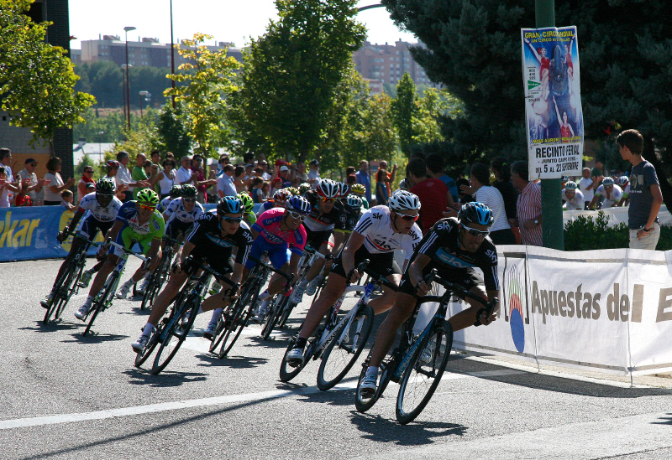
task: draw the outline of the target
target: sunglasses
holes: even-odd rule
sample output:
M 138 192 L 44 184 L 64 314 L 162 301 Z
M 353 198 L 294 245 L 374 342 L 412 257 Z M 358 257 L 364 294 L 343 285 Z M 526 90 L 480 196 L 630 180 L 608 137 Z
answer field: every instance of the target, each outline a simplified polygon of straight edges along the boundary
M 397 214 L 398 216 L 407 221 L 417 221 L 419 217 L 419 215 L 413 215 Z
M 193 203 L 197 200 L 194 198 L 183 198 L 182 202 L 183 201 L 185 203 Z
M 332 203 L 336 201 L 337 200 L 333 198 L 321 197 L 320 196 L 320 200 L 323 202 L 328 203 Z
M 463 224 L 462 223 L 462 227 L 471 235 L 475 237 L 484 237 L 490 234 L 490 230 L 480 230 L 471 228 Z
M 243 218 L 242 217 L 236 218 L 226 217 L 221 218 L 226 222 L 230 224 L 240 223 L 241 222 Z
M 288 214 L 291 218 L 301 220 L 299 221 L 304 221 L 306 217 L 306 216 L 296 212 L 292 211 L 287 211 Z
M 85 169 L 84 173 L 92 173 L 95 171 L 90 170 L 92 171 L 86 170 Z M 35 165 L 34 165 L 32 166 L 37 166 Z
M 156 206 L 140 204 L 140 208 L 142 209 L 149 210 L 155 210 L 156 208 Z
M 30 163 L 29 165 L 33 167 L 36 167 L 37 165 L 37 163 Z M 93 172 L 92 170 L 91 172 Z

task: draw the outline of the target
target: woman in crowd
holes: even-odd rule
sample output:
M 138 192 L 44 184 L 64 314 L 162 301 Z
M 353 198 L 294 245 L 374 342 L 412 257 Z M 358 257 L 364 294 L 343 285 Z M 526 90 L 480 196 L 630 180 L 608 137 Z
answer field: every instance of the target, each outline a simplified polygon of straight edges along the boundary
M 74 178 L 69 178 L 67 182 L 64 182 L 60 174 L 62 163 L 61 159 L 57 157 L 53 157 L 48 161 L 46 165 L 48 172 L 45 176 L 45 181 L 50 181 L 45 188 L 45 200 L 44 204 L 48 206 L 60 205 L 62 200 L 61 193 L 62 191 L 70 187 L 75 183 Z
M 93 179 L 94 171 L 92 166 L 88 165 L 84 167 L 81 179 L 77 186 L 77 193 L 76 202 L 79 203 L 84 196 L 91 192 L 95 191 L 95 180 Z
M 174 184 L 175 175 L 175 171 L 174 169 L 176 165 L 174 159 L 167 158 L 162 162 L 163 170 L 158 173 L 157 178 L 157 182 L 159 186 L 159 194 L 161 200 L 168 196 L 171 188 Z

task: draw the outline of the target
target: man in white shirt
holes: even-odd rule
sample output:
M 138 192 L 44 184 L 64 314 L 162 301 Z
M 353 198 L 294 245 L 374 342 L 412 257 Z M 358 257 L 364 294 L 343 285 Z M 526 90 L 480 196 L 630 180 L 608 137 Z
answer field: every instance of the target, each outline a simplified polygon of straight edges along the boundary
M 122 185 L 128 186 L 128 188 L 123 192 L 125 196 L 121 201 L 124 203 L 133 199 L 133 191 L 135 187 L 148 187 L 149 183 L 145 181 L 134 182 L 132 178 L 131 173 L 127 166 L 130 161 L 129 153 L 121 150 L 117 155 L 117 160 L 120 165 L 117 174 L 115 178 L 117 186 Z
M 11 150 L 7 148 L 0 148 L 0 166 L 5 170 L 6 181 L 0 197 L 0 207 L 10 207 L 11 202 L 14 192 L 18 193 L 21 190 L 19 185 L 14 184 L 14 177 L 10 165 L 12 157 Z
M 308 173 L 308 181 L 311 185 L 314 189 L 320 180 L 319 169 L 320 164 L 318 160 L 314 159 L 309 162 L 310 170 Z
M 265 181 L 270 181 L 272 177 L 268 172 L 268 164 L 266 160 L 261 160 L 258 162 L 258 166 L 263 170 L 262 177 Z
M 175 185 L 189 184 L 196 185 L 196 179 L 199 173 L 194 172 L 190 169 L 193 161 L 191 156 L 186 155 L 181 158 L 181 167 L 176 171 L 175 176 Z
M 227 164 L 224 168 L 223 172 L 217 180 L 217 191 L 220 198 L 227 196 L 236 196 L 237 192 L 234 184 L 232 178 L 234 174 L 235 168 L 233 165 Z
M 41 191 L 44 184 L 44 180 L 38 180 L 35 172 L 34 172 L 37 166 L 37 162 L 34 158 L 30 158 L 25 161 L 25 168 L 18 173 L 21 181 L 30 180 L 29 185 L 27 189 L 27 194 L 31 199 L 33 201 L 34 205 L 38 205 L 37 193 Z
M 584 209 L 587 209 L 594 196 L 594 192 L 595 184 L 590 175 L 590 168 L 583 168 L 582 173 L 583 176 L 579 183 L 579 188 L 584 197 Z

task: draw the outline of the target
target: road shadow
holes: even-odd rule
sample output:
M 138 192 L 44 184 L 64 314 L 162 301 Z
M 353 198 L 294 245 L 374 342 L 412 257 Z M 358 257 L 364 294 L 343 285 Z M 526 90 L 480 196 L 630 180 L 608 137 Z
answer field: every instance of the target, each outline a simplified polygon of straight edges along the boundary
M 240 356 L 228 356 L 221 359 L 218 356 L 210 354 L 200 354 L 195 357 L 202 361 L 198 366 L 209 366 L 226 367 L 236 369 L 249 369 L 257 367 L 267 363 L 269 359 L 263 358 L 259 358 Z
M 108 334 L 100 333 L 92 330 L 85 336 L 80 332 L 71 334 L 72 340 L 62 340 L 61 343 L 74 343 L 93 344 L 117 341 L 131 338 L 127 335 L 113 334 Z
M 49 333 L 64 330 L 69 330 L 78 329 L 79 325 L 71 323 L 64 322 L 62 318 L 56 321 L 50 321 L 48 324 L 44 324 L 43 321 L 36 321 L 34 326 L 22 327 L 18 330 L 24 330 L 36 332 L 41 333 Z
M 271 335 L 269 339 L 265 340 L 260 336 L 253 336 L 248 338 L 248 342 L 243 346 L 247 347 L 275 349 L 282 348 L 287 348 L 290 337 L 289 335 L 285 336 L 284 334 L 280 336 L 278 335 Z
M 652 424 L 668 425 L 672 425 L 672 413 L 668 413 L 665 417 L 661 417 L 659 422 L 652 422 Z
M 362 434 L 362 438 L 381 443 L 393 443 L 400 446 L 417 446 L 435 443 L 437 438 L 443 438 L 451 436 L 463 436 L 468 428 L 462 425 L 442 422 L 411 423 L 407 425 L 401 425 L 394 420 L 390 420 L 377 415 L 351 411 L 351 421 Z
M 188 383 L 205 381 L 208 374 L 163 370 L 160 374 L 155 375 L 150 372 L 151 366 L 151 362 L 148 369 L 135 368 L 121 372 L 129 377 L 129 383 L 133 385 L 138 385 L 149 386 L 158 388 L 175 387 L 181 386 Z

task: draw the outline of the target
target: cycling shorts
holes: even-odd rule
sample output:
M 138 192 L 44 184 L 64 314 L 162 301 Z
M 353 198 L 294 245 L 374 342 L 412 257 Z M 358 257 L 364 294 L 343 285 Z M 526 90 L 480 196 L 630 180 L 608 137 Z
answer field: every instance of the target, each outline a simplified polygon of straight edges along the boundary
M 457 275 L 454 271 L 448 272 L 437 267 L 435 267 L 430 263 L 423 271 L 423 276 L 428 275 L 433 268 L 437 268 L 439 277 L 447 281 L 458 284 L 469 290 L 477 286 L 484 286 L 483 280 L 477 275 L 476 271 L 470 268 L 461 270 Z M 408 270 L 406 270 L 399 285 L 398 291 L 416 297 L 415 288 L 411 282 Z
M 178 239 L 180 233 L 186 236 L 190 231 L 193 226 L 193 222 L 183 222 L 178 219 L 174 219 L 166 226 L 165 233 L 166 235 L 174 239 Z
M 88 216 L 90 217 L 85 218 L 82 222 L 78 231 L 80 235 L 90 240 L 92 240 L 96 235 L 99 229 L 104 237 L 106 233 L 113 225 L 115 221 L 103 222 L 99 221 L 92 215 Z
M 245 266 L 248 270 L 254 267 L 257 263 L 251 258 L 260 259 L 263 253 L 267 253 L 272 266 L 276 269 L 281 269 L 285 264 L 289 263 L 292 253 L 286 244 L 273 244 L 268 242 L 261 235 L 256 238 L 253 244 L 247 261 Z
M 307 236 L 307 245 L 318 250 L 320 249 L 323 244 L 328 244 L 333 248 L 334 245 L 332 241 L 330 244 L 330 238 L 333 234 L 333 230 L 321 231 L 313 231 L 304 226 L 306 230 Z
M 369 259 L 370 263 L 367 270 L 386 277 L 393 274 L 400 274 L 401 272 L 400 268 L 395 260 L 393 252 L 372 254 L 362 245 L 355 253 L 355 267 L 364 260 Z M 342 261 L 342 250 L 338 256 L 331 269 L 331 273 L 335 273 L 345 278 L 347 274 L 345 273 Z

